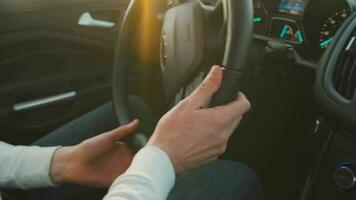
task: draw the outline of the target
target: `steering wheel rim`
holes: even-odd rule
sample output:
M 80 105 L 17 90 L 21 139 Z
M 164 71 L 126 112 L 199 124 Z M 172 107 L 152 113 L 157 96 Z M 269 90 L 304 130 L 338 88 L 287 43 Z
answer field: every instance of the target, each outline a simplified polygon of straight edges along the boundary
M 230 102 L 236 98 L 237 93 L 241 88 L 244 79 L 244 75 L 247 67 L 246 64 L 253 31 L 253 12 L 252 1 L 248 0 L 222 0 L 218 7 L 223 9 L 224 24 L 226 25 L 226 31 L 225 46 L 223 60 L 221 64 L 225 69 L 223 82 L 221 88 L 212 99 L 211 106 L 221 105 Z M 128 79 L 128 65 L 130 57 L 127 49 L 130 49 L 130 39 L 134 30 L 140 6 L 146 0 L 132 0 L 125 14 L 120 30 L 114 59 L 113 80 L 113 99 L 114 109 L 119 122 L 121 125 L 129 123 L 133 120 L 133 114 L 129 102 Z M 143 133 L 137 133 L 127 138 L 128 145 L 135 150 L 142 148 L 146 144 L 147 138 Z M 191 6 L 200 6 L 194 9 L 203 9 L 203 11 L 211 10 L 199 3 Z M 171 11 L 172 8 L 166 11 L 172 13 L 180 9 L 184 12 L 190 12 L 181 7 L 176 10 Z M 155 0 L 161 3 L 167 1 L 163 0 Z M 161 56 L 163 60 L 165 56 L 162 56 L 162 44 L 161 46 Z M 185 5 L 189 9 L 194 10 L 189 5 Z M 163 24 L 167 20 L 167 12 Z M 174 16 L 172 20 L 177 20 Z

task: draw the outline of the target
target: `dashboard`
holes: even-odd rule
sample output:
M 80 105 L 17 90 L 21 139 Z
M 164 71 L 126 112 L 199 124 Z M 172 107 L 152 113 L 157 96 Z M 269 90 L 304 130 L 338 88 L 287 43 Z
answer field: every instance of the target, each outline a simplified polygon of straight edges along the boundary
M 344 21 L 355 11 L 356 5 L 356 0 L 252 0 L 254 9 L 254 37 L 255 41 L 281 41 L 294 48 L 302 62 L 314 67 L 319 60 L 322 54 L 331 43 L 335 34 Z M 178 4 L 183 2 L 192 1 L 198 1 L 211 6 L 219 5 L 222 0 L 168 0 L 169 2 Z
M 303 59 L 316 63 L 322 54 L 332 41 L 335 34 L 344 21 L 350 16 L 353 10 L 353 2 L 345 0 L 254 0 L 254 29 L 255 39 L 269 40 L 270 39 L 282 41 L 293 46 Z

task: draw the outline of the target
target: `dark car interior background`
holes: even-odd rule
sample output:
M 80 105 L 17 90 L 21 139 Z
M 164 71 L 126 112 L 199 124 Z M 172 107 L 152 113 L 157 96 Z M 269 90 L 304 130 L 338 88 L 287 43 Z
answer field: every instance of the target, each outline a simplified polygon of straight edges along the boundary
M 353 170 L 356 165 L 356 143 L 354 129 L 344 124 L 343 120 L 323 112 L 315 96 L 315 84 L 318 65 L 327 48 L 332 46 L 335 35 L 341 26 L 355 12 L 356 0 L 253 0 L 254 8 L 254 34 L 248 61 L 248 72 L 242 90 L 251 101 L 253 107 L 229 142 L 228 151 L 224 154 L 223 159 L 242 161 L 257 171 L 263 183 L 267 199 L 275 200 L 320 199 L 347 200 L 356 199 L 356 175 Z M 112 71 L 116 42 L 123 17 L 130 0 L 61 0 L 57 1 L 43 0 L 0 0 L 0 140 L 15 144 L 27 145 L 59 127 L 95 108 L 112 100 Z M 134 70 L 129 72 L 129 86 L 141 83 Z M 209 7 L 219 6 L 220 0 L 190 0 L 197 1 Z M 189 0 L 167 0 L 167 9 L 188 2 Z M 150 91 L 134 95 L 142 95 L 144 99 L 150 101 Z M 354 80 L 353 90 L 345 95 L 352 100 L 356 84 Z M 351 178 L 352 184 L 346 185 Z

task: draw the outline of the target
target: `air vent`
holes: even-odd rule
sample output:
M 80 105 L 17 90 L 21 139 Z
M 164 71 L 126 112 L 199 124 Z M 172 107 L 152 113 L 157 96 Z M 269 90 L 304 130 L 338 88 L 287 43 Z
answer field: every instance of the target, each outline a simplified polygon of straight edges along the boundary
M 344 51 L 341 53 L 340 58 L 335 69 L 333 80 L 334 82 L 334 86 L 336 90 L 340 95 L 349 100 L 352 100 L 355 94 L 356 82 L 356 36 L 353 36 L 349 41 Z

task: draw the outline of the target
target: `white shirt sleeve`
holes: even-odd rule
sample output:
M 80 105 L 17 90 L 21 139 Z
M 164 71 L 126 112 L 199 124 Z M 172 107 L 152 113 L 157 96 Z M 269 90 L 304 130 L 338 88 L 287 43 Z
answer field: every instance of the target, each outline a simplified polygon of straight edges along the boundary
M 58 147 L 37 147 L 13 146 L 0 141 L 0 188 L 12 188 L 27 189 L 54 186 L 49 175 L 51 164 L 52 158 L 54 153 Z
M 157 147 L 151 146 L 146 146 L 138 152 L 134 158 L 132 163 L 128 170 L 123 175 L 119 176 L 109 189 L 109 191 L 104 200 L 165 200 L 173 187 L 175 182 L 175 172 L 171 161 L 166 153 Z

